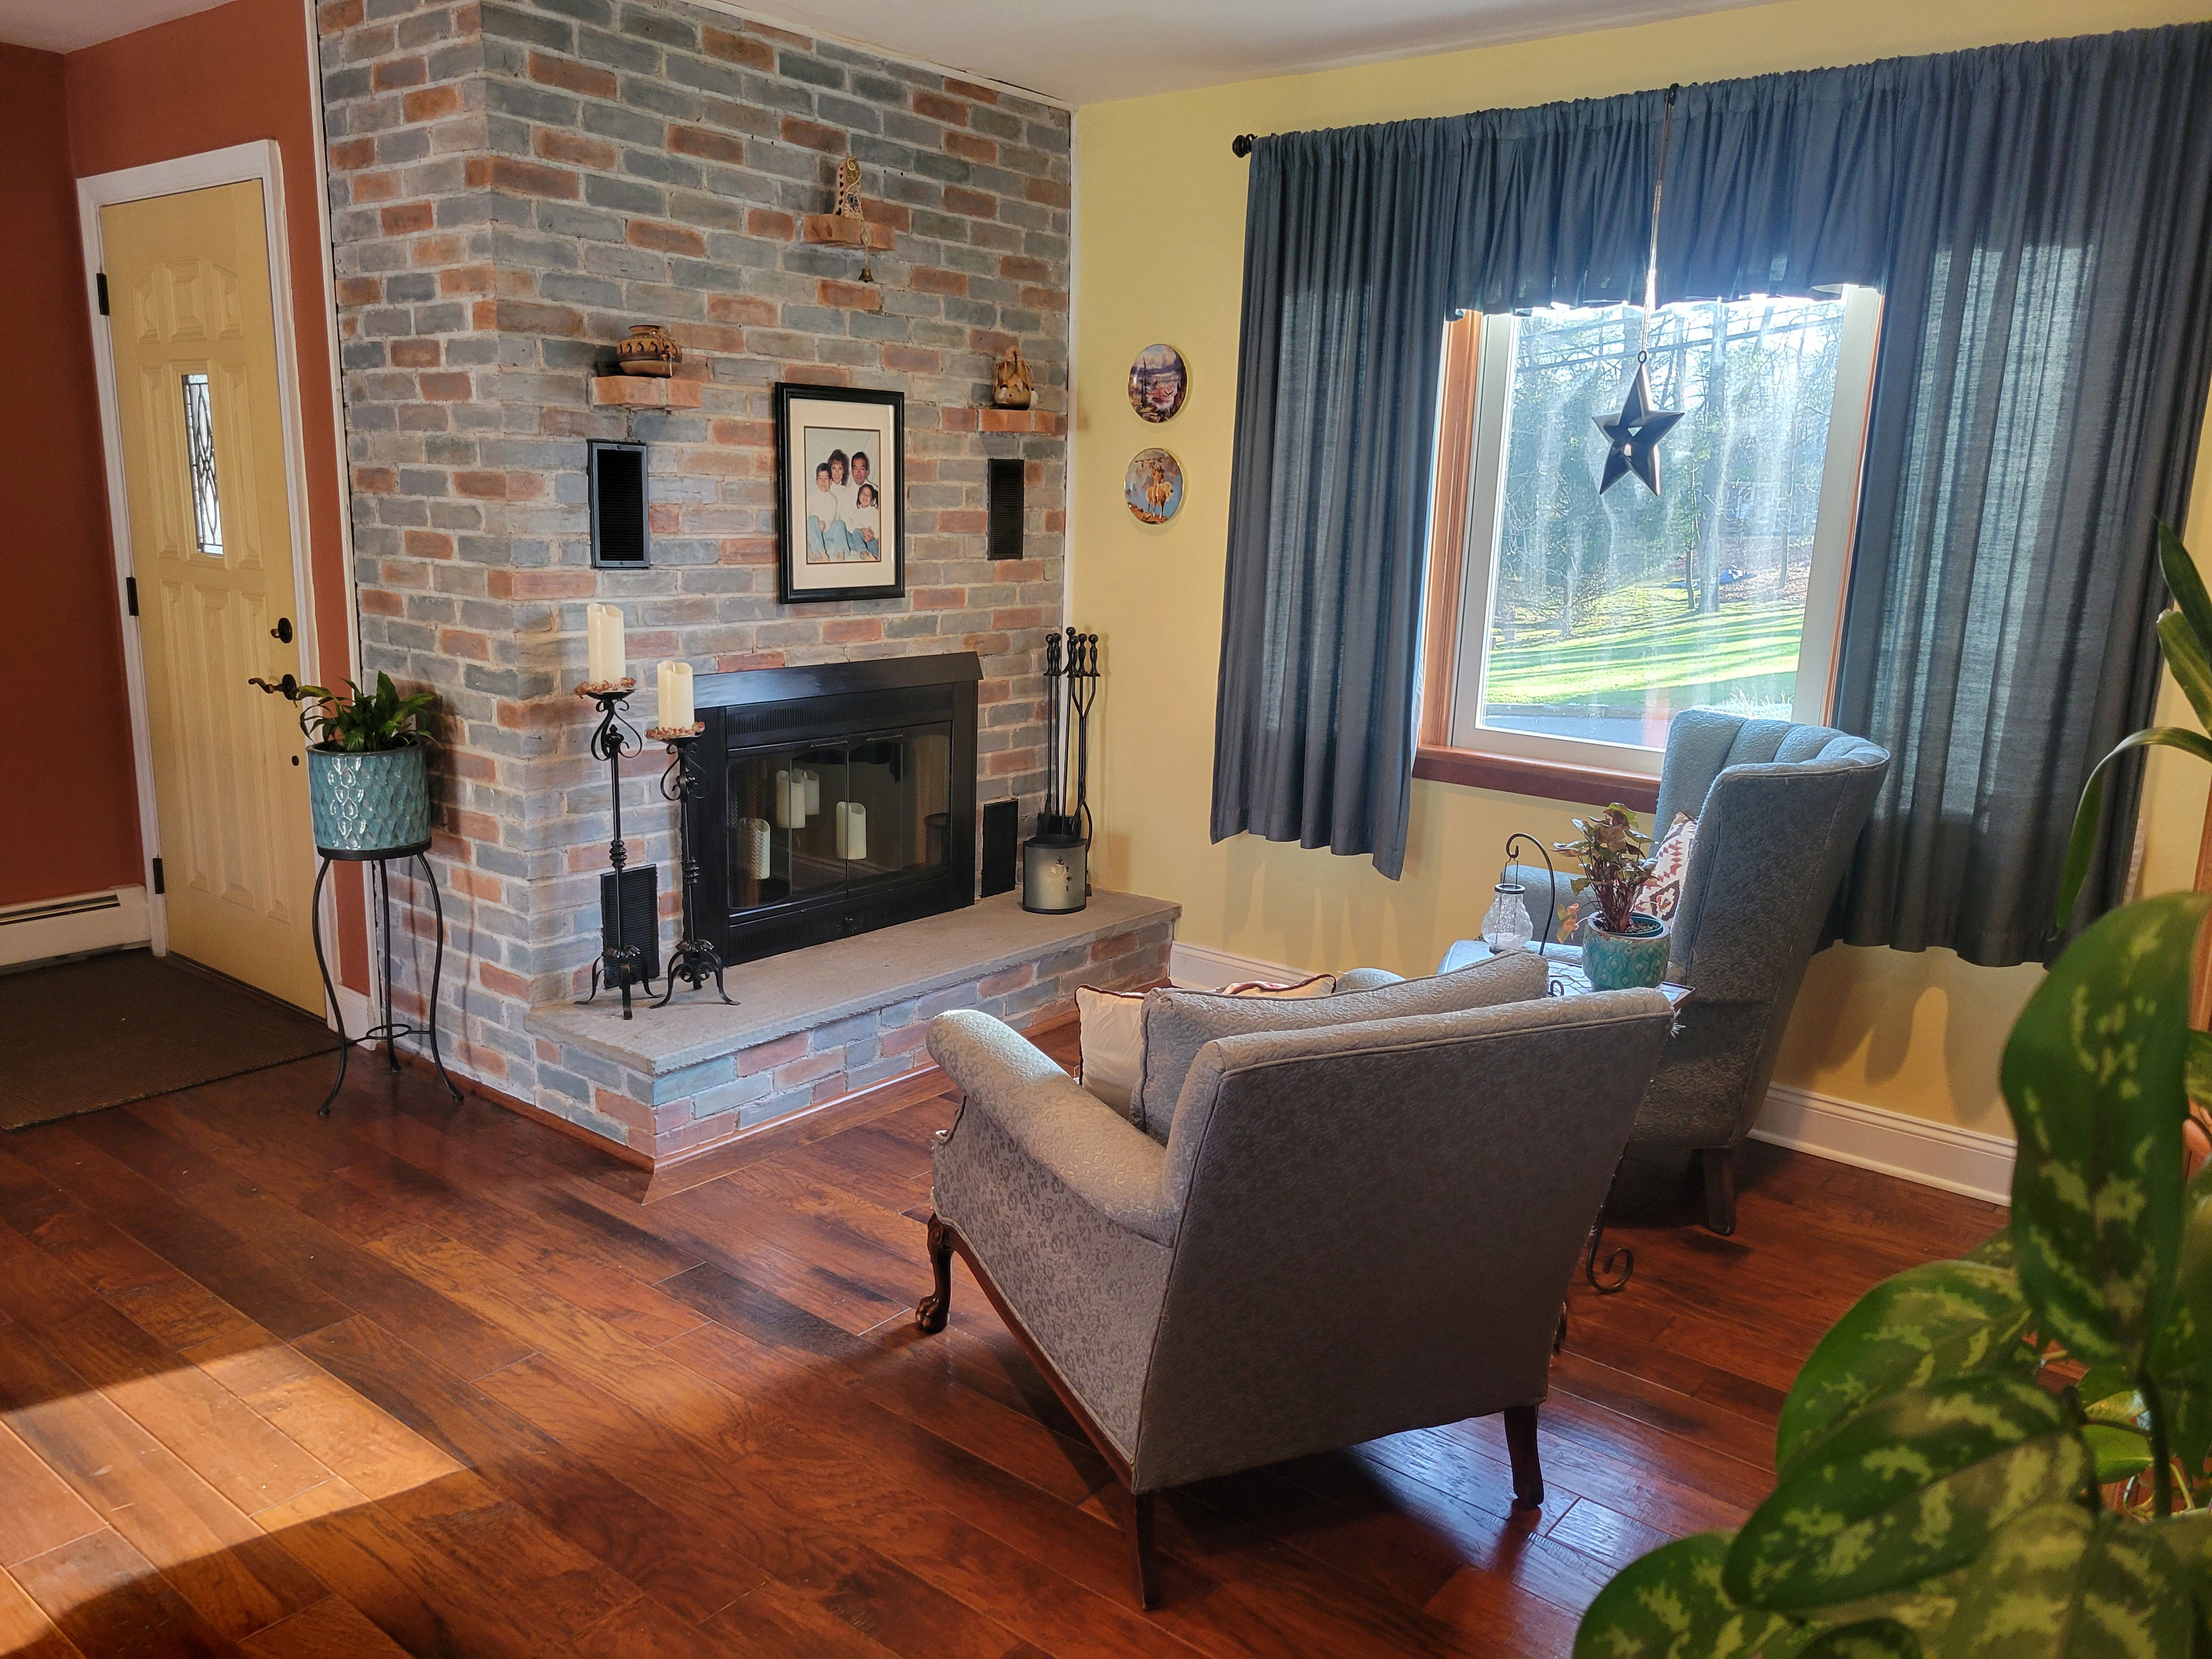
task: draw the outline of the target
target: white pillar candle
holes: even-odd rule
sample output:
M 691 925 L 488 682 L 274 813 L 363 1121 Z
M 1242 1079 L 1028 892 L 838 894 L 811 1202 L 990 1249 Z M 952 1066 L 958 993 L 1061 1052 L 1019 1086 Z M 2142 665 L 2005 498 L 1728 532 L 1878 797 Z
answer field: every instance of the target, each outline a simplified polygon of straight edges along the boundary
M 587 683 L 597 684 L 609 684 L 622 679 L 626 656 L 623 618 L 618 608 L 611 605 L 594 604 L 587 606 Z
M 687 730 L 696 723 L 693 695 L 693 670 L 689 663 L 668 659 L 658 665 L 659 724 L 664 730 Z
M 803 811 L 808 817 L 821 812 L 820 781 L 818 773 L 808 769 L 800 774 L 805 784 Z
M 864 860 L 866 857 L 866 817 L 865 807 L 861 804 L 841 801 L 836 804 L 836 838 L 839 858 L 848 860 Z
M 737 837 L 740 866 L 745 873 L 757 878 L 768 877 L 770 866 L 770 826 L 766 819 L 749 817 L 739 819 Z
M 780 770 L 775 774 L 775 811 L 777 827 L 787 830 L 803 828 L 805 819 L 803 810 L 803 789 L 795 787 L 793 774 L 788 770 Z

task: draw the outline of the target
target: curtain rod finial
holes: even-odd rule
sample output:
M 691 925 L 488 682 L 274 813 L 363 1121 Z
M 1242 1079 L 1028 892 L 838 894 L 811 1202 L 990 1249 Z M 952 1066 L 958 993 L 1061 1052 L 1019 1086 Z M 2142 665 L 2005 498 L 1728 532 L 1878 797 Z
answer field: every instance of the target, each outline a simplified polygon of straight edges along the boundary
M 1240 159 L 1249 157 L 1254 146 L 1255 136 L 1250 134 L 1240 134 L 1232 138 L 1231 148 L 1233 155 Z

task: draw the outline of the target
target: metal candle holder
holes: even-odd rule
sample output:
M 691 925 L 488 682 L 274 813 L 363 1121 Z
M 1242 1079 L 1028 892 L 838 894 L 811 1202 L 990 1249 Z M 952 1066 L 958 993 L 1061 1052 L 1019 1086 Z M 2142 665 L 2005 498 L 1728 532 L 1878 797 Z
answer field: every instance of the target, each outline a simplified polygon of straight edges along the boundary
M 700 868 L 692 842 L 690 802 L 705 784 L 690 750 L 706 728 L 702 720 L 687 728 L 648 728 L 647 738 L 665 743 L 672 759 L 660 781 L 660 793 L 678 806 L 682 915 L 681 935 L 667 962 L 668 988 L 653 1006 L 665 1007 L 673 997 L 679 979 L 695 990 L 702 989 L 711 975 L 721 1002 L 734 1006 L 723 982 L 724 966 L 713 943 L 699 936 L 696 917 L 696 887 Z
M 605 947 L 593 967 L 592 991 L 583 1002 L 593 1001 L 604 983 L 620 988 L 623 1019 L 633 1018 L 630 985 L 643 963 L 642 947 L 625 941 L 622 877 L 627 860 L 621 822 L 619 762 L 625 754 L 642 751 L 642 742 L 626 719 L 626 705 L 636 681 L 628 676 L 615 681 L 584 684 L 577 688 L 577 695 L 597 704 L 600 719 L 590 741 L 589 753 L 608 763 L 612 824 L 608 858 L 615 873 L 613 944 Z

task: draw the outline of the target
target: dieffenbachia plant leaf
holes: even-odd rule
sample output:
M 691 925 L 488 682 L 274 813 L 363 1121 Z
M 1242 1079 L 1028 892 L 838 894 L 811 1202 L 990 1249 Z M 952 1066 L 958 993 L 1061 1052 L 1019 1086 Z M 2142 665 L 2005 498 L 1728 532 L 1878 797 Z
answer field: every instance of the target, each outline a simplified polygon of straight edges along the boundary
M 1893 1391 L 1988 1370 L 2033 1371 L 2034 1356 L 2020 1340 L 2030 1316 L 2015 1274 L 2008 1269 L 1963 1261 L 1945 1261 L 1911 1268 L 1873 1287 L 1830 1329 L 1801 1370 L 1781 1413 L 1777 1438 L 1776 1466 L 1782 1470 L 1817 1438 L 1877 1398 Z
M 2178 749 L 2212 763 L 2212 739 L 2181 726 L 2147 727 L 2127 735 L 2096 764 L 2085 784 L 2070 836 L 2054 924 L 2057 930 L 2065 927 L 2086 877 L 2101 820 L 2106 769 L 2119 757 L 2136 749 L 2159 746 Z
M 1892 1620 L 1871 1620 L 1840 1628 L 1824 1631 L 1794 1655 L 1794 1659 L 1923 1659 L 1923 1649 L 1913 1633 Z M 1776 1659 L 1771 1651 L 1765 1659 Z
M 2008 1224 L 1965 1255 L 1962 1260 L 1987 1266 L 2008 1268 L 2014 1266 L 2014 1251 Z
M 2212 1104 L 2212 1033 L 2192 1030 L 2189 1035 L 2185 1078 L 2186 1091 L 2189 1100 Z
M 2201 725 L 2212 728 L 2212 659 L 2183 611 L 2170 609 L 2160 617 L 2157 627 L 2167 667 L 2185 693 Z
M 2019 1278 L 2038 1332 L 2082 1361 L 2140 1367 L 2165 1316 L 2179 1259 L 2182 1217 L 2181 1135 L 2191 963 L 2196 934 L 2208 908 L 2205 895 L 2172 894 L 2140 902 L 2100 918 L 2058 959 L 2018 1019 L 2004 1054 L 2001 1077 L 2018 1135 L 2012 1227 Z
M 1590 1605 L 1578 1628 L 1573 1649 L 1574 1659 L 1746 1659 L 1791 1629 L 1791 1621 L 1774 1613 L 1735 1604 L 1722 1589 L 1723 1562 L 1729 1545 L 1729 1534 L 1711 1533 L 1675 1540 L 1638 1559 L 1613 1577 Z
M 2100 1486 L 2124 1480 L 2151 1468 L 2153 1461 L 2147 1436 L 2136 1429 L 2093 1422 L 2084 1426 L 2081 1433 L 2093 1459 L 2095 1481 Z
M 2153 1522 L 2142 1529 L 2166 1552 L 2187 1585 L 2194 1602 L 2200 1636 L 2212 1639 L 2212 1510 L 2198 1510 Z
M 2080 1494 L 2092 1470 L 2066 1401 L 2027 1378 L 2000 1372 L 1959 1378 L 1887 1395 L 1863 1408 L 1801 1454 L 1737 1534 L 1724 1561 L 1721 1587 L 1737 1602 L 1808 1617 L 1831 1605 L 1905 1587 L 1972 1561 L 1994 1532 L 2027 1509 Z
M 2186 1579 L 2174 1556 L 2148 1527 L 2124 1524 L 2108 1514 L 2093 1514 L 2076 1504 L 2059 1503 L 2022 1512 L 1997 1533 L 1969 1573 L 1957 1613 L 1935 1651 L 1936 1659 L 2177 1659 L 2190 1650 L 2191 1610 Z
M 2179 537 L 2162 521 L 2158 527 L 2158 548 L 2161 571 L 2179 609 L 2203 653 L 2212 653 L 2212 595 L 2209 595 L 2191 556 Z

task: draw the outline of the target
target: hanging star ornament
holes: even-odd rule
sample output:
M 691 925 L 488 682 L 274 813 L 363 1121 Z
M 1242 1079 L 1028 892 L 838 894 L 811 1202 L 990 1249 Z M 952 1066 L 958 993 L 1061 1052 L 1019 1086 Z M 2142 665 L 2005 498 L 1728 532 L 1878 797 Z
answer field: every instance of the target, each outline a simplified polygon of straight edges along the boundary
M 1611 445 L 1605 460 L 1599 491 L 1601 495 L 1632 471 L 1656 497 L 1661 489 L 1658 444 L 1683 416 L 1684 412 L 1654 409 L 1646 366 L 1639 360 L 1617 421 L 1596 415 L 1591 418 Z

